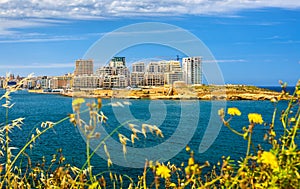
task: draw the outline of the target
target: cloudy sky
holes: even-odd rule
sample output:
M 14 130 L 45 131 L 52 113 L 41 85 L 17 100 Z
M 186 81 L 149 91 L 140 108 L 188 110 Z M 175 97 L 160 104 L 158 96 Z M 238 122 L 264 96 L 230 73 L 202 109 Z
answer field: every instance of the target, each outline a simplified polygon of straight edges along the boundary
M 83 57 L 90 47 L 100 38 L 117 29 L 131 24 L 147 22 L 157 22 L 170 24 L 183 29 L 199 38 L 211 51 L 218 63 L 226 83 L 236 83 L 262 85 L 277 85 L 279 79 L 295 84 L 300 75 L 300 1 L 296 0 L 213 0 L 142 0 L 138 1 L 128 0 L 115 1 L 107 0 L 98 1 L 93 0 L 0 0 L 0 49 L 1 53 L 0 66 L 0 75 L 10 72 L 24 76 L 32 72 L 36 75 L 59 75 L 74 71 L 74 61 Z M 128 63 L 152 58 L 169 59 L 175 59 L 176 55 L 185 56 L 185 54 L 171 48 L 158 45 L 149 45 L 145 44 L 127 49 L 115 55 L 126 56 Z

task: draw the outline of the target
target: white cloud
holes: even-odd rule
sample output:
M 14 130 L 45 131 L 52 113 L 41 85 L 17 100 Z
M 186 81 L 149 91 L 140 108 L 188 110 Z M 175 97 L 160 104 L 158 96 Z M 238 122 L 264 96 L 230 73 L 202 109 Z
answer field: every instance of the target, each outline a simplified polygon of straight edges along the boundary
M 292 0 L 275 0 L 271 1 L 265 0 L 217 0 L 213 1 L 209 0 L 145 0 L 141 1 L 131 0 L 104 0 L 100 1 L 90 0 L 63 0 L 65 1 L 57 0 L 0 0 L 0 16 L 8 18 L 53 18 L 78 19 L 107 18 L 117 16 L 144 16 L 167 15 L 171 16 L 173 15 L 196 14 L 196 15 L 203 14 L 231 13 L 240 10 L 258 8 L 273 7 L 291 9 L 295 9 L 300 7 L 300 1 Z
M 246 60 L 242 59 L 224 59 L 220 60 L 203 60 L 204 63 L 216 63 L 214 62 L 219 63 L 233 63 L 248 62 Z
M 46 64 L 39 64 L 23 65 L 0 65 L 0 69 L 36 69 L 45 68 L 43 69 L 48 68 L 73 68 L 75 67 L 74 63 L 70 63 L 52 64 L 44 63 Z
M 0 39 L 0 44 L 7 43 L 26 43 L 31 42 L 29 43 L 40 42 L 49 42 L 64 41 L 68 41 L 81 40 L 85 39 L 84 37 L 70 36 L 57 36 L 49 37 L 47 36 L 43 37 L 39 37 L 40 34 L 36 34 L 36 36 L 34 36 L 34 34 L 31 36 L 24 34 L 26 35 L 20 35 L 20 37 L 13 38 L 9 39 Z
M 40 19 L 32 18 L 23 19 L 19 18 L 20 19 L 14 18 L 6 18 L 8 17 L 3 18 L 3 16 L 1 19 L 1 12 L 0 14 L 0 37 L 3 35 L 7 37 L 11 36 L 15 36 L 14 37 L 19 34 L 21 34 L 15 29 L 22 28 L 39 27 L 52 25 L 64 23 L 67 23 L 67 21 L 51 19 L 38 18 Z M 0 13 L 1 11 L 1 0 L 0 1 Z
M 81 20 L 85 19 L 89 20 L 96 19 L 108 19 L 122 17 L 146 17 L 159 16 L 204 15 L 211 15 L 234 16 L 236 12 L 247 9 L 265 8 L 270 7 L 289 9 L 300 9 L 300 1 L 292 0 L 275 0 L 271 1 L 265 0 L 195 0 L 142 0 L 138 1 L 134 0 L 103 0 L 99 1 L 95 0 L 18 0 L 0 0 L 0 39 L 2 35 L 7 39 L 8 36 L 15 36 L 21 33 L 19 29 L 30 27 L 40 27 L 68 22 L 67 20 Z M 41 38 L 43 39 L 29 39 L 32 41 L 42 41 L 47 39 Z M 277 23 L 259 23 L 267 25 Z M 16 40 L 10 39 L 11 43 Z

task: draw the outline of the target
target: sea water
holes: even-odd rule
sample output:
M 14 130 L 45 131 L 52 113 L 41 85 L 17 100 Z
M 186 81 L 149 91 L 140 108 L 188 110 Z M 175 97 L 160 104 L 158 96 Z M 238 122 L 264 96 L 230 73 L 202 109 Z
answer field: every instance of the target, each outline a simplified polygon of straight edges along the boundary
M 164 138 L 157 137 L 148 132 L 146 139 L 141 132 L 138 134 L 139 138 L 134 145 L 128 143 L 128 147 L 144 150 L 157 147 L 157 151 L 150 151 L 159 159 L 160 156 L 166 155 L 174 153 L 172 148 L 180 148 L 176 154 L 168 159 L 164 156 L 164 161 L 169 161 L 178 165 L 182 162 L 187 162 L 189 155 L 184 149 L 187 144 L 194 151 L 195 161 L 201 164 L 208 160 L 212 165 L 221 160 L 221 156 L 230 156 L 236 160 L 245 156 L 247 145 L 247 141 L 241 137 L 234 134 L 225 126 L 221 126 L 218 132 L 213 133 L 217 137 L 212 143 L 204 152 L 199 153 L 199 146 L 204 136 L 210 120 L 213 114 L 217 118 L 217 111 L 212 112 L 213 106 L 212 101 L 185 100 L 132 100 L 110 99 L 103 99 L 103 107 L 101 110 L 108 118 L 107 123 L 102 126 L 108 134 L 112 131 L 126 119 L 133 118 L 140 121 L 134 123 L 137 129 L 141 129 L 141 123 L 155 124 L 163 131 Z M 11 137 L 11 146 L 19 148 L 12 151 L 15 155 L 29 139 L 30 140 L 32 134 L 36 132 L 36 128 L 42 129 L 40 126 L 42 122 L 48 121 L 55 122 L 60 120 L 72 113 L 72 98 L 58 95 L 46 94 L 34 94 L 23 91 L 18 91 L 11 95 L 12 101 L 15 105 L 9 110 L 9 115 L 8 119 L 12 120 L 20 117 L 25 118 L 24 123 L 21 130 L 16 128 L 10 133 Z M 79 167 L 83 165 L 86 159 L 86 143 L 84 137 L 77 127 L 73 126 L 68 120 L 58 125 L 57 125 L 36 140 L 32 148 L 25 151 L 31 158 L 33 164 L 41 163 L 43 155 L 48 163 L 50 162 L 53 154 L 56 154 L 58 149 L 62 149 L 62 153 L 66 158 L 66 162 Z M 248 113 L 260 113 L 267 124 L 271 122 L 274 105 L 271 101 L 226 101 L 226 107 L 237 107 L 243 115 L 234 117 L 230 122 L 233 128 L 241 132 L 243 127 L 248 127 Z M 253 134 L 253 141 L 255 146 L 261 142 L 266 149 L 269 145 L 263 140 L 264 134 L 268 131 L 268 126 L 260 125 L 256 125 Z M 92 163 L 94 170 L 100 172 L 108 169 L 106 159 L 96 154 L 92 159 Z M 109 169 L 119 172 L 133 175 L 142 175 L 142 169 L 133 169 L 120 165 L 114 165 Z M 0 107 L 0 118 L 1 128 L 4 124 L 6 119 L 5 114 L 5 108 Z M 159 148 L 160 144 L 164 143 L 173 137 L 177 132 L 178 140 L 174 140 L 163 148 Z M 121 162 L 134 161 L 134 154 L 130 154 L 133 158 L 125 157 L 129 154 L 125 156 L 115 157 L 114 161 L 118 161 L 118 158 L 125 158 Z M 282 101 L 277 104 L 278 112 L 285 109 L 288 101 Z M 122 127 L 119 131 L 130 139 L 131 130 Z M 278 123 L 274 130 L 279 134 L 283 131 Z M 111 137 L 115 142 L 119 143 L 117 133 Z M 190 128 L 189 123 L 193 124 L 197 123 L 195 128 Z M 186 125 L 177 130 L 181 122 Z M 191 139 L 185 140 L 188 134 Z M 1 100 L 1 104 L 4 104 L 4 100 Z M 181 115 L 184 109 L 185 115 Z M 279 117 L 275 121 L 279 123 Z M 113 149 L 110 153 L 116 153 Z M 4 162 L 4 158 L 1 158 L 1 162 Z M 121 147 L 119 151 L 123 154 Z M 5 91 L 0 91 L 2 95 Z M 184 144 L 180 144 L 183 140 Z M 102 147 L 99 151 L 103 151 Z

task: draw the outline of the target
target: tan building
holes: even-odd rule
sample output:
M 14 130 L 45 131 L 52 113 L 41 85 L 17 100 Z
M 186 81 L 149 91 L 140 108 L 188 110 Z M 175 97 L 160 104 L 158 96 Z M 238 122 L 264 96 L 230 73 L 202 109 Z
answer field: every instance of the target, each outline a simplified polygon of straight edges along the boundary
M 71 89 L 73 86 L 73 75 L 71 74 L 67 74 L 62 76 L 53 77 L 50 82 L 51 83 L 50 85 L 51 87 L 49 88 L 56 89 Z
M 73 89 L 76 91 L 81 90 L 93 90 L 97 88 L 99 88 L 100 84 L 100 80 L 99 76 L 91 75 L 83 75 L 81 76 L 74 76 L 74 80 Z
M 81 60 L 76 60 L 75 65 L 75 67 L 74 76 L 87 75 L 92 75 L 94 73 L 93 68 L 94 70 L 93 60 L 85 60 L 79 59 Z

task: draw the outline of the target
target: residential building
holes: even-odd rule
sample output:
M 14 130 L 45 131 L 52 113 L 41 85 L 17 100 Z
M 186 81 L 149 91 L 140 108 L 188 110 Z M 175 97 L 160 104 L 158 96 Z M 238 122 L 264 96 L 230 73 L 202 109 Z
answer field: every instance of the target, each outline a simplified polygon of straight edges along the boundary
M 110 62 L 108 66 L 101 67 L 96 70 L 96 74 L 99 78 L 99 87 L 108 88 L 124 88 L 130 85 L 130 72 L 128 68 L 126 66 L 125 57 L 113 57 Z
M 202 84 L 202 58 L 200 57 L 187 57 L 182 59 L 182 60 L 183 78 L 185 83 L 188 84 Z
M 109 67 L 125 67 L 126 61 L 125 62 L 125 57 L 114 57 L 110 60 Z
M 93 68 L 93 60 L 85 60 L 79 59 L 81 60 L 76 60 L 75 65 L 75 67 L 74 76 L 87 75 L 92 75 L 94 73 Z
M 73 87 L 74 91 L 92 90 L 99 88 L 100 84 L 100 80 L 99 76 L 93 75 L 83 75 L 81 76 L 74 76 L 74 83 Z
M 169 60 L 171 61 L 167 61 L 167 62 L 164 74 L 164 83 L 167 84 L 172 84 L 176 81 L 183 81 L 183 74 L 180 63 L 179 61 Z
M 132 72 L 130 76 L 130 82 L 131 86 L 141 86 L 145 85 L 144 79 L 145 71 L 145 63 L 143 62 L 139 62 L 137 63 L 133 63 L 132 66 Z
M 164 85 L 164 73 L 162 68 L 164 68 L 163 63 L 159 62 L 150 62 L 147 67 L 145 74 L 145 85 L 148 86 L 159 86 Z
M 132 66 L 132 72 L 145 72 L 145 63 L 143 62 L 135 62 L 137 63 L 133 63 Z
M 59 89 L 65 89 L 63 90 L 71 89 L 73 86 L 73 75 L 69 73 L 70 74 L 62 75 L 64 76 L 59 76 L 51 78 L 51 80 L 49 82 L 49 87 L 46 88 Z M 77 77 L 79 77 L 78 75 Z

